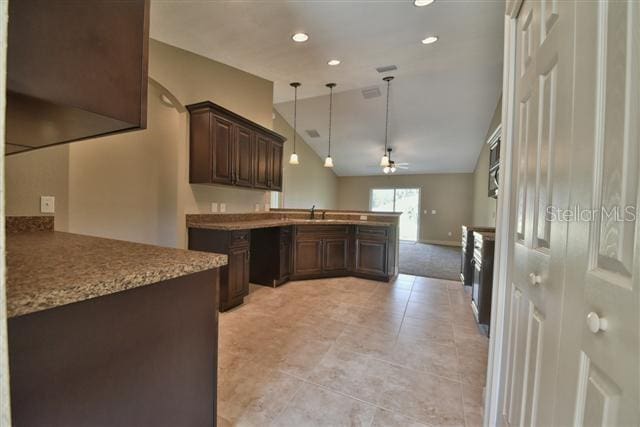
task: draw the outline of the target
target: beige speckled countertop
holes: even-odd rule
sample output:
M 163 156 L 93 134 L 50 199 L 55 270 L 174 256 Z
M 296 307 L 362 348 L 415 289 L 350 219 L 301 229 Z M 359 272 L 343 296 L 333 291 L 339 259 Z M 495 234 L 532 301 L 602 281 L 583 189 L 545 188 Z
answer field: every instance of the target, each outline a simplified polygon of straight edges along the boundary
M 6 239 L 7 257 L 7 316 L 13 317 L 106 295 L 226 265 L 227 255 L 182 250 L 60 232 L 43 232 L 8 233 Z
M 343 219 L 314 220 L 294 219 L 280 219 L 275 218 L 271 219 L 244 220 L 224 222 L 194 221 L 187 220 L 187 227 L 192 228 L 219 230 L 238 230 L 264 228 L 277 227 L 295 225 L 348 225 L 385 226 L 391 226 L 391 223 L 371 221 L 363 221 Z

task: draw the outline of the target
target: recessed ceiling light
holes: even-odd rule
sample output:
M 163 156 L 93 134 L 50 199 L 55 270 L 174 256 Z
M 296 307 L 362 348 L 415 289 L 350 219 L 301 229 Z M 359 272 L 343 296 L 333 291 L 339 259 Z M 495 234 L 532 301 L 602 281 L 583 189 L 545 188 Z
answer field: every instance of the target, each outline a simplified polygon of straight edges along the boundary
M 336 66 L 340 64 L 341 62 L 340 60 L 336 59 L 332 59 L 328 61 L 328 65 L 332 66 Z
M 430 44 L 434 43 L 439 40 L 438 36 L 429 36 L 422 40 L 422 44 Z
M 306 42 L 309 38 L 309 37 L 306 33 L 298 32 L 300 33 L 295 33 L 292 37 L 293 41 L 301 43 L 302 42 Z
M 427 6 L 433 3 L 434 3 L 435 0 L 414 0 L 414 6 L 420 7 Z

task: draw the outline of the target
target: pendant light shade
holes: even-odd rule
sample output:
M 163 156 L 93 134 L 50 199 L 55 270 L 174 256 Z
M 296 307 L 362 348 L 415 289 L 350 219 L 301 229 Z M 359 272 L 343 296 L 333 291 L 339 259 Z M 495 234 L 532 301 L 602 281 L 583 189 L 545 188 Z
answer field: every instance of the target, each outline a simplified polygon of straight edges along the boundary
M 294 165 L 299 165 L 299 160 L 296 151 L 297 124 L 297 91 L 299 86 L 302 84 L 298 82 L 293 82 L 289 84 L 294 88 L 294 121 L 293 144 L 293 152 L 290 157 L 289 164 Z
M 389 173 L 389 171 L 385 169 L 389 168 L 390 161 L 387 148 L 388 144 L 388 136 L 389 114 L 389 106 L 390 88 L 390 84 L 394 77 L 392 76 L 388 76 L 383 78 L 383 79 L 387 84 L 386 112 L 385 123 L 385 135 L 384 154 L 381 159 L 380 164 L 384 168 L 383 171 L 385 173 Z
M 325 85 L 330 89 L 329 110 L 329 122 L 328 145 L 328 154 L 326 158 L 324 163 L 324 167 L 333 168 L 334 166 L 333 160 L 331 156 L 331 141 L 332 119 L 332 102 L 333 88 L 337 85 L 334 83 L 329 83 Z

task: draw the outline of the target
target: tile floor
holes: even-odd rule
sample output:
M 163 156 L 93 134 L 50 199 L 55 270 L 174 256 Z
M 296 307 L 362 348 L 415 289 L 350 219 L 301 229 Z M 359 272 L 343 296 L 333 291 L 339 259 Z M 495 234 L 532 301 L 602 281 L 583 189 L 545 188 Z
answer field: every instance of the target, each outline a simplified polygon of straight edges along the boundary
M 275 426 L 365 426 L 482 425 L 482 394 L 487 361 L 488 341 L 477 329 L 469 303 L 470 297 L 459 282 L 401 275 L 392 283 L 383 283 L 354 278 L 343 278 L 293 282 L 275 289 L 254 286 L 244 305 L 220 316 L 218 399 L 218 425 Z

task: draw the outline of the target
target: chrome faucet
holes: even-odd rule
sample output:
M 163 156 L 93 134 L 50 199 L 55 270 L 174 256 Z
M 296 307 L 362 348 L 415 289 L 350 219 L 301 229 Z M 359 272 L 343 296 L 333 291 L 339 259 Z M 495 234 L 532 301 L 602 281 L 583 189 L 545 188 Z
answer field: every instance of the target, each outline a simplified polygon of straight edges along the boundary
M 310 219 L 315 219 L 315 206 L 314 204 L 310 210 Z

